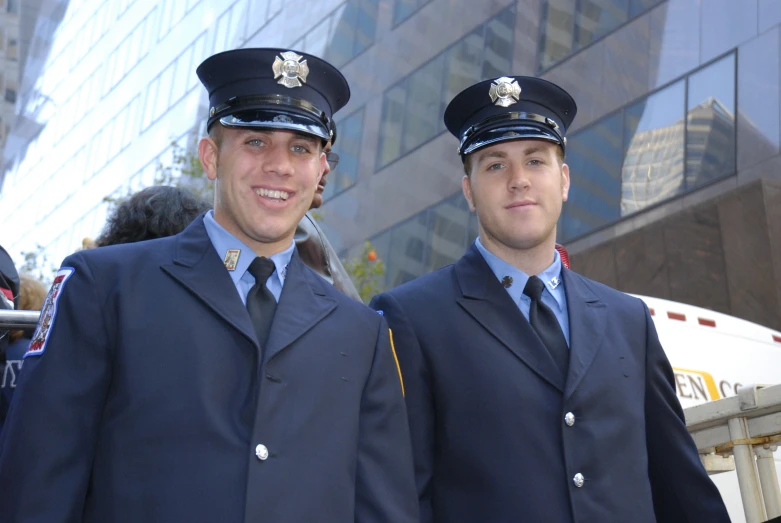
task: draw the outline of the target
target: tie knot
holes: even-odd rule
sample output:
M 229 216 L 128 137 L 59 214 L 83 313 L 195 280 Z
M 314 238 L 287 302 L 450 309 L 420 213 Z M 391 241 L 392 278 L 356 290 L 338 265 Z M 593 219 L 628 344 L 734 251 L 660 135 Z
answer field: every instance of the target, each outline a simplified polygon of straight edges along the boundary
M 531 276 L 528 280 L 523 292 L 526 295 L 533 301 L 540 301 L 542 293 L 545 287 L 544 284 L 540 278 L 536 276 Z
M 256 283 L 265 284 L 270 275 L 275 271 L 275 265 L 273 261 L 265 257 L 256 257 L 251 263 L 247 271 L 256 279 Z

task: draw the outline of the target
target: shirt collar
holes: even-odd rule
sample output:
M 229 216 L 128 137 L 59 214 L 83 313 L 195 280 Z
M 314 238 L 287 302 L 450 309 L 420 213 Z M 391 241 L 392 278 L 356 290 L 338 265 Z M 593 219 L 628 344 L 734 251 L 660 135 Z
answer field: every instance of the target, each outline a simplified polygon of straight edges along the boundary
M 228 271 L 233 282 L 236 286 L 246 272 L 249 266 L 256 256 L 253 250 L 218 223 L 213 216 L 213 210 L 209 210 L 204 217 L 204 224 L 209 237 L 220 258 L 224 260 L 228 250 L 239 250 L 239 256 L 234 270 Z M 275 271 L 271 277 L 277 277 L 279 285 L 283 287 L 287 269 L 295 249 L 295 243 L 291 240 L 291 245 L 285 250 L 269 257 L 275 265 Z
M 508 263 L 486 249 L 478 237 L 475 241 L 475 245 L 499 281 L 505 288 L 516 304 L 524 297 L 523 292 L 529 277 L 527 274 Z M 554 248 L 554 259 L 552 264 L 537 276 L 543 281 L 547 290 L 555 300 L 560 310 L 564 310 L 566 306 L 566 296 L 564 292 L 562 276 L 561 277 L 562 265 L 560 255 Z

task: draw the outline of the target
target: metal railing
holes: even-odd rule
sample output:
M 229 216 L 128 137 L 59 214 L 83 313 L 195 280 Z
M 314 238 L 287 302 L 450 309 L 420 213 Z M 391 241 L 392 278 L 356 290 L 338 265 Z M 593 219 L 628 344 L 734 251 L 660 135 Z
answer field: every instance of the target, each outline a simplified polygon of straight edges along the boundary
M 781 493 L 773 453 L 781 442 L 781 385 L 768 386 L 750 385 L 738 389 L 738 395 L 685 409 L 687 427 L 695 442 L 702 461 L 709 473 L 714 474 L 731 470 L 736 470 L 746 523 L 759 523 L 781 516 Z
M 25 311 L 21 310 L 17 311 L 11 310 L 0 310 L 0 330 L 7 329 L 23 329 L 32 328 L 36 326 L 40 315 L 40 311 Z

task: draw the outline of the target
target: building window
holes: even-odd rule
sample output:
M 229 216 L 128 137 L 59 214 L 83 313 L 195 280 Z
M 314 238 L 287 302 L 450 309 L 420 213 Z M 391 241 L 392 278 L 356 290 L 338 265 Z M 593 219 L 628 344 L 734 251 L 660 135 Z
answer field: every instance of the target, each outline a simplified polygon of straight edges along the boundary
M 431 1 L 432 0 L 395 0 L 394 4 L 393 21 L 394 26 L 398 25 Z
M 378 8 L 378 0 L 348 0 L 337 8 L 302 38 L 292 44 L 291 48 L 321 57 L 336 67 L 342 67 L 373 44 L 375 37 Z
M 571 181 L 569 200 L 565 203 L 558 230 L 559 242 L 569 241 L 661 202 L 671 199 L 735 172 L 736 131 L 735 55 L 731 54 L 579 131 L 569 138 L 566 161 L 570 167 Z
M 382 168 L 442 133 L 445 129 L 443 119 L 445 107 L 455 95 L 475 82 L 508 74 L 511 69 L 515 12 L 514 7 L 510 7 L 479 27 L 389 89 L 384 94 L 377 163 L 377 168 Z
M 736 155 L 735 124 L 736 107 L 735 96 L 735 56 L 732 54 L 688 77 L 688 88 L 686 138 L 686 188 L 691 189 L 735 172 Z
M 544 0 L 541 7 L 540 23 L 539 69 L 543 71 L 613 30 L 631 18 L 640 15 L 658 4 L 663 0 Z
M 455 262 L 462 256 L 470 244 L 476 238 L 471 229 L 474 218 L 462 193 L 459 192 L 399 224 L 370 239 L 373 246 L 386 268 L 384 287 L 389 289 Z M 360 250 L 357 246 L 355 253 Z
M 14 61 L 18 61 L 19 56 L 18 45 L 18 40 L 15 38 L 9 38 L 6 50 L 6 59 Z
M 159 30 L 158 41 L 162 39 L 169 34 L 201 0 L 166 0 L 162 8 L 161 13 Z
M 364 109 L 361 108 L 337 123 L 337 141 L 333 149 L 339 156 L 339 161 L 336 169 L 329 174 L 323 197 L 327 200 L 356 184 L 357 179 L 361 141 L 363 134 L 363 127 Z

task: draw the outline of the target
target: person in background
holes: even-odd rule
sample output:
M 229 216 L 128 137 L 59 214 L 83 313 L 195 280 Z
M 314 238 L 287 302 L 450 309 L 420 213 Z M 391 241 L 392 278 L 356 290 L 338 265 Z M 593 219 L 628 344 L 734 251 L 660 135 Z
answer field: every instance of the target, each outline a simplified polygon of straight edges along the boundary
M 211 205 L 197 197 L 187 189 L 169 186 L 153 186 L 138 191 L 118 204 L 107 220 L 102 232 L 95 242 L 97 247 L 130 243 L 172 236 L 182 231 L 196 218 L 210 209 Z
M 298 225 L 295 236 L 295 240 L 299 255 L 302 261 L 344 294 L 362 303 L 360 296 L 338 256 L 311 212 L 307 212 Z M 337 137 L 336 125 L 332 121 L 330 126 L 332 139 L 326 144 L 324 151 L 327 159 L 327 166 L 324 174 L 317 188 L 310 210 L 320 208 L 323 203 L 323 193 L 327 182 L 325 177 L 336 168 L 340 157 L 332 149 Z
M 4 248 L 0 245 L 0 310 L 14 310 L 18 302 L 19 286 L 19 276 L 12 259 Z M 10 331 L 0 325 L 0 367 L 4 372 L 6 368 L 6 351 L 9 345 Z M 5 394 L 0 394 L 0 429 L 1 431 L 10 405 L 9 398 L 6 398 Z M 1 375 L 0 379 L 5 379 Z
M 31 341 L 34 329 L 16 329 L 9 332 L 9 344 L 6 350 L 6 361 L 4 367 L 0 366 L 3 370 L 0 380 L 0 393 L 4 404 L 10 406 L 19 373 L 22 367 L 24 354 L 27 350 Z M 19 273 L 20 281 L 17 310 L 24 311 L 40 311 L 46 298 L 47 290 L 43 283 L 26 273 Z M 0 422 L 0 431 L 3 426 Z

